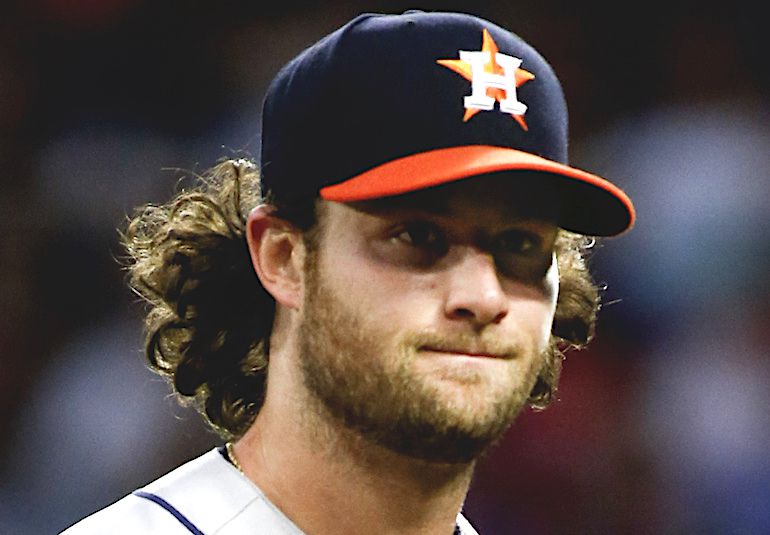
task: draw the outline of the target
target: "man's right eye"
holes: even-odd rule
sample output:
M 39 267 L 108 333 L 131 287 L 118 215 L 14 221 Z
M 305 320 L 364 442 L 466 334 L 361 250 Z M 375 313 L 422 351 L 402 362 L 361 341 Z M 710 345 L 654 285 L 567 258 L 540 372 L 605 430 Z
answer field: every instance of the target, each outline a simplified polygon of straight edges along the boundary
M 414 247 L 420 247 L 433 246 L 444 240 L 436 226 L 425 223 L 409 223 L 402 228 L 395 238 Z
M 394 232 L 394 241 L 398 243 L 405 244 L 417 254 L 421 255 L 420 262 L 426 262 L 434 261 L 443 256 L 447 253 L 449 247 L 447 238 L 440 228 L 431 223 L 425 222 L 412 222 L 403 225 Z

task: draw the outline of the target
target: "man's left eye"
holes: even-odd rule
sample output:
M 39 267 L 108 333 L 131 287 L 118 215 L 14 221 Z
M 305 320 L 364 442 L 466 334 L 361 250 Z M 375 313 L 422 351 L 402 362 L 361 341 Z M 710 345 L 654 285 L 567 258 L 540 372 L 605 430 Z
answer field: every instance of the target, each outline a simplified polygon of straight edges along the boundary
M 541 237 L 530 232 L 519 230 L 505 232 L 494 241 L 494 249 L 497 254 L 509 254 L 526 255 L 541 252 L 543 239 Z
M 504 233 L 493 242 L 492 251 L 500 271 L 508 277 L 535 284 L 540 282 L 545 277 L 552 261 L 552 252 L 545 244 L 545 239 L 538 234 L 523 230 L 515 230 Z

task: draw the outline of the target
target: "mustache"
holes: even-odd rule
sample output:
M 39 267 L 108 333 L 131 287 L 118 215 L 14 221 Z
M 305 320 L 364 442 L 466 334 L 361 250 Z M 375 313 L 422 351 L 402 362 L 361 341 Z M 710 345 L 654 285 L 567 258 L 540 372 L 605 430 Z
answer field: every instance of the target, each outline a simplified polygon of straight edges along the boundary
M 446 334 L 429 331 L 416 333 L 408 336 L 404 341 L 406 345 L 416 350 L 429 350 L 450 353 L 459 353 L 482 356 L 487 356 L 496 358 L 513 359 L 521 355 L 521 349 L 518 344 L 487 335 L 479 335 L 467 333 L 458 333 Z

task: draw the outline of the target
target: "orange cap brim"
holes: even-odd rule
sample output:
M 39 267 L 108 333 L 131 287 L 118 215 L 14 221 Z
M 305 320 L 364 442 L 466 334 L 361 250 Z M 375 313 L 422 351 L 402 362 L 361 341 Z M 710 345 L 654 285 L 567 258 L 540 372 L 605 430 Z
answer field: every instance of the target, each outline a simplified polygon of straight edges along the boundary
M 325 187 L 320 190 L 321 199 L 339 202 L 353 202 L 392 196 L 419 190 L 475 176 L 501 172 L 522 170 L 540 172 L 571 179 L 561 184 L 569 195 L 562 195 L 561 203 L 563 212 L 559 224 L 565 229 L 585 234 L 600 236 L 617 235 L 631 228 L 635 221 L 635 210 L 631 200 L 622 190 L 607 180 L 582 170 L 529 153 L 510 148 L 481 145 L 473 145 L 438 149 L 407 156 L 385 163 L 340 183 Z

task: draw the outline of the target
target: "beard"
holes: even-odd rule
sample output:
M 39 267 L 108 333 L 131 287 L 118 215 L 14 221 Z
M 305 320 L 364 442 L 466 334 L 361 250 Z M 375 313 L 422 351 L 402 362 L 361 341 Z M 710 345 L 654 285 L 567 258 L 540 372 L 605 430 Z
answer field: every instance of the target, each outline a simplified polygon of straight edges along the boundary
M 429 462 L 452 463 L 470 463 L 501 437 L 526 404 L 545 359 L 544 354 L 526 355 L 521 347 L 477 334 L 444 334 L 429 330 L 412 331 L 396 330 L 393 324 L 375 326 L 364 309 L 358 309 L 325 284 L 314 261 L 308 264 L 303 323 L 299 339 L 299 357 L 303 383 L 314 404 L 327 419 L 354 432 L 368 441 L 400 454 Z M 430 362 L 419 350 L 424 347 L 449 349 L 471 347 L 484 349 L 477 352 L 506 356 L 489 363 L 493 370 L 452 366 L 423 369 L 419 361 Z

